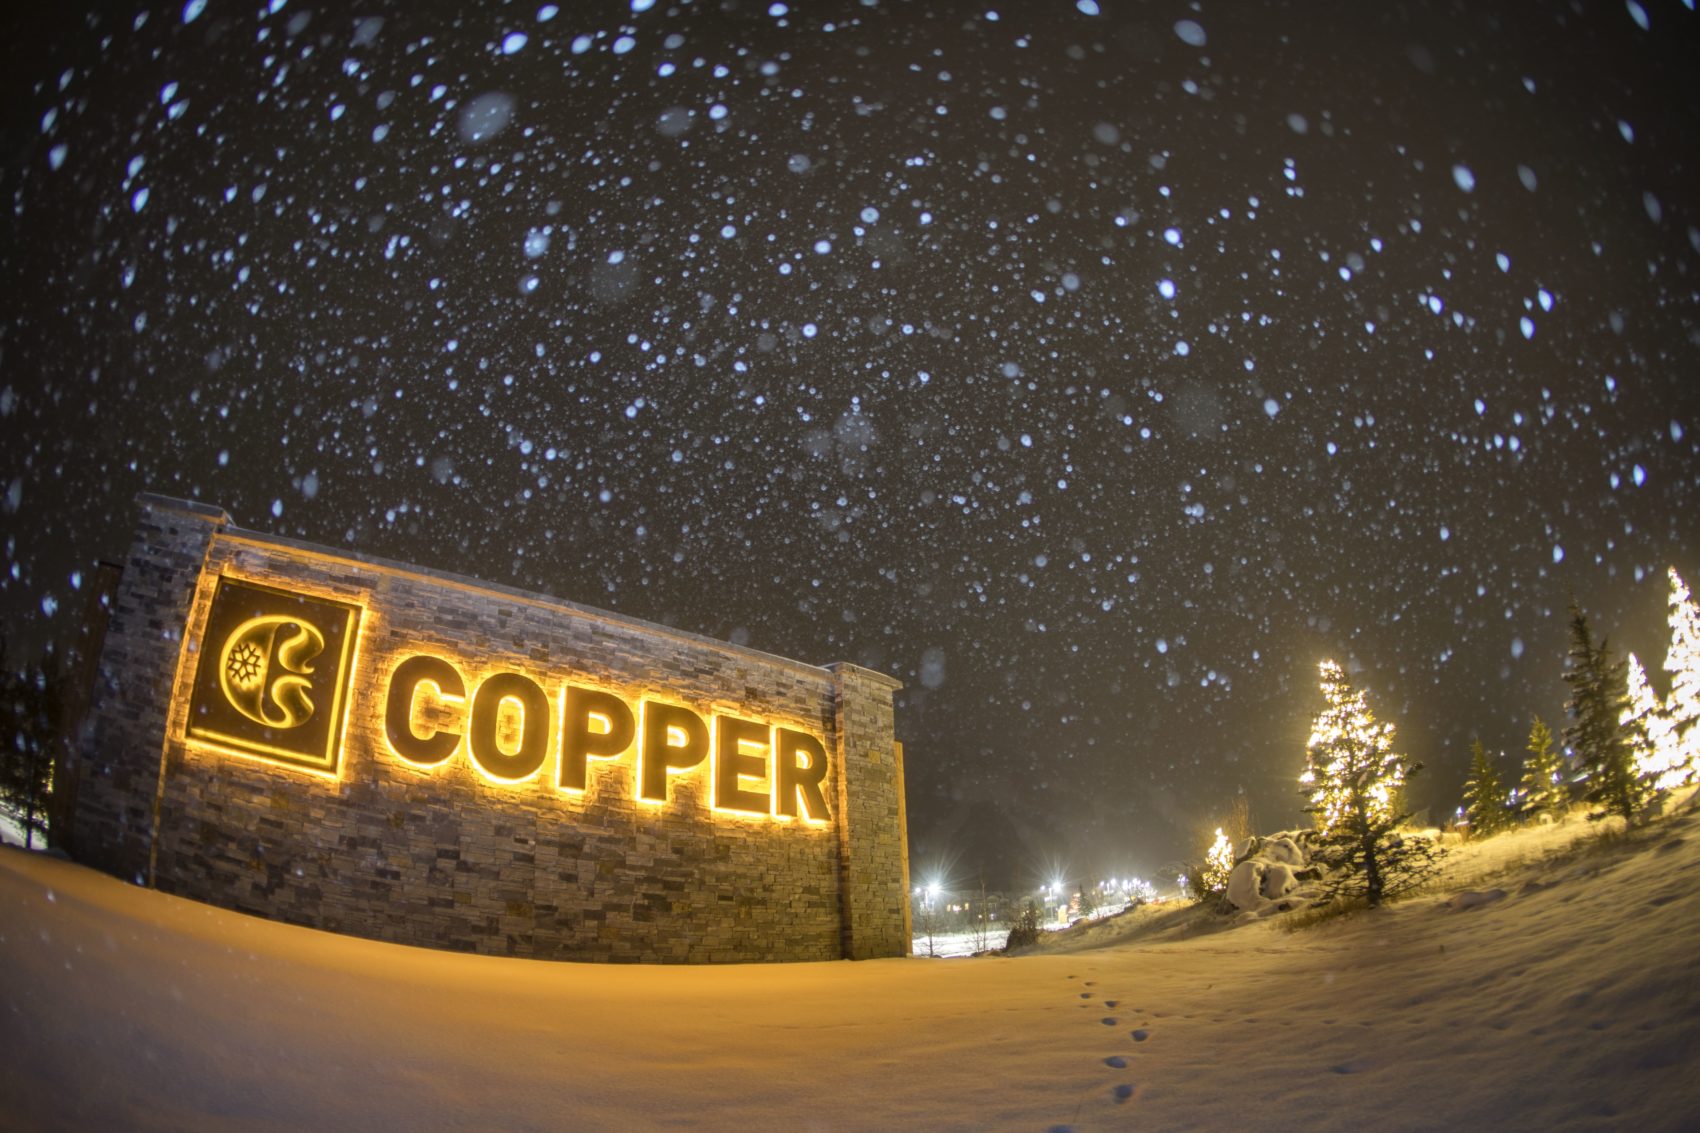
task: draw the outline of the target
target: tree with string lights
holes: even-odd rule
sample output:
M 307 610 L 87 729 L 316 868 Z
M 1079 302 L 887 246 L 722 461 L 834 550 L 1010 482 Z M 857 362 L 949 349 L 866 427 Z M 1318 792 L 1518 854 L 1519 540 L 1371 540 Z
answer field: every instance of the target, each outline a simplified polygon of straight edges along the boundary
M 1627 660 L 1625 704 L 1620 719 L 1637 776 L 1645 787 L 1657 790 L 1668 789 L 1682 774 L 1678 767 L 1672 728 L 1663 705 L 1649 682 L 1644 668 L 1635 653 L 1628 653 Z
M 1204 859 L 1202 882 L 1204 889 L 1213 894 L 1225 893 L 1235 862 L 1233 846 L 1223 829 L 1219 827 L 1215 829 L 1215 839 Z
M 1670 676 L 1670 691 L 1664 706 L 1664 715 L 1669 734 L 1670 752 L 1669 765 L 1660 776 L 1663 787 L 1676 787 L 1692 782 L 1700 771 L 1700 610 L 1673 566 L 1669 570 L 1670 596 L 1668 610 L 1670 638 L 1663 667 Z
M 1355 690 L 1338 663 L 1327 659 L 1319 665 L 1324 708 L 1315 718 L 1306 749 L 1306 767 L 1300 778 L 1306 811 L 1315 817 L 1322 857 L 1334 871 L 1327 884 L 1330 897 L 1361 896 L 1370 907 L 1420 882 L 1433 868 L 1437 851 L 1428 840 L 1399 834 L 1398 827 L 1406 816 L 1401 810 L 1404 783 L 1421 767 L 1394 750 L 1394 725 L 1377 721 L 1363 692 Z

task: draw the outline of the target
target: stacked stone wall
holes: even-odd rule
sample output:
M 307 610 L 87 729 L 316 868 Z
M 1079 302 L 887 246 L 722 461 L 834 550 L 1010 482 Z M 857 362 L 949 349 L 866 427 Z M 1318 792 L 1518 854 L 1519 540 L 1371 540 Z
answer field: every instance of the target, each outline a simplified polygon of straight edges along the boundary
M 844 903 L 843 952 L 855 960 L 903 953 L 907 948 L 907 855 L 900 752 L 893 735 L 892 693 L 897 683 L 884 675 L 852 665 L 832 665 L 838 680 L 835 696 L 840 741 L 838 810 L 845 817 L 838 829 Z
M 892 679 L 851 666 L 816 667 L 548 598 L 234 529 L 217 510 L 144 496 L 141 522 L 109 630 L 75 826 L 79 857 L 123 877 L 141 876 L 165 891 L 288 922 L 407 944 L 537 958 L 688 962 L 858 958 L 906 954 L 901 774 L 892 733 Z M 567 682 L 689 706 L 706 720 L 723 713 L 791 728 L 821 739 L 830 762 L 830 821 L 814 823 L 712 809 L 706 770 L 671 778 L 665 804 L 638 801 L 634 757 L 591 762 L 589 789 L 576 794 L 555 787 L 555 756 L 530 782 L 500 783 L 478 772 L 462 749 L 442 765 L 421 768 L 398 758 L 384 738 L 384 684 L 401 658 L 422 653 L 453 659 L 473 682 L 496 671 L 520 673 L 555 695 Z M 198 638 L 220 576 L 347 602 L 362 609 L 351 694 L 334 776 L 233 753 L 189 737 L 189 693 L 203 644 Z
M 55 835 L 84 862 L 128 880 L 144 883 L 149 875 L 164 732 L 178 659 L 205 556 L 214 534 L 230 522 L 223 510 L 157 496 L 142 496 L 133 544 L 124 560 L 91 696 L 95 708 L 82 749 L 72 755 L 67 777 L 77 785 L 71 831 Z

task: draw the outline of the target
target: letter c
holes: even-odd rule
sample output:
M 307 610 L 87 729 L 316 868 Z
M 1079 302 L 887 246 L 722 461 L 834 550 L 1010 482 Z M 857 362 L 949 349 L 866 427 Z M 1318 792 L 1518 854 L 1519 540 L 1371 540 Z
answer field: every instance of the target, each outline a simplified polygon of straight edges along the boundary
M 418 687 L 423 684 L 433 684 L 443 699 L 462 699 L 465 695 L 464 682 L 452 665 L 438 657 L 417 654 L 401 662 L 392 674 L 386 701 L 385 719 L 387 739 L 392 750 L 403 759 L 411 763 L 429 766 L 441 763 L 453 755 L 460 742 L 460 734 L 448 731 L 435 731 L 422 735 L 414 731 L 412 718 Z

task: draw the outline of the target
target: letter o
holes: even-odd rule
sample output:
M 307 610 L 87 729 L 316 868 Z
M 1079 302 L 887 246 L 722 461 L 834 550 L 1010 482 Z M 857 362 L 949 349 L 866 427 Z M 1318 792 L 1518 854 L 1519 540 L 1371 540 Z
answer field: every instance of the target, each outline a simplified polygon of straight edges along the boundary
M 516 673 L 497 673 L 485 680 L 478 688 L 472 703 L 469 731 L 469 752 L 475 765 L 492 778 L 508 782 L 522 781 L 536 774 L 545 762 L 549 733 L 549 704 L 545 693 L 535 681 Z M 512 755 L 502 752 L 496 739 L 502 701 L 509 698 L 518 701 L 522 709 L 522 728 L 518 750 Z

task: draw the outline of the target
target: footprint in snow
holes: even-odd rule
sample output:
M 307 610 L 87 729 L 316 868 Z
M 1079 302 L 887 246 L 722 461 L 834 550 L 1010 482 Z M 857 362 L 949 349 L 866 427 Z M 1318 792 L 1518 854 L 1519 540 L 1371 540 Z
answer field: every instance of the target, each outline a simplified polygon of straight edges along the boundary
M 1447 906 L 1459 910 L 1465 910 L 1485 906 L 1505 899 L 1506 893 L 1503 889 L 1495 888 L 1483 891 L 1467 890 L 1459 893 L 1447 902 Z

